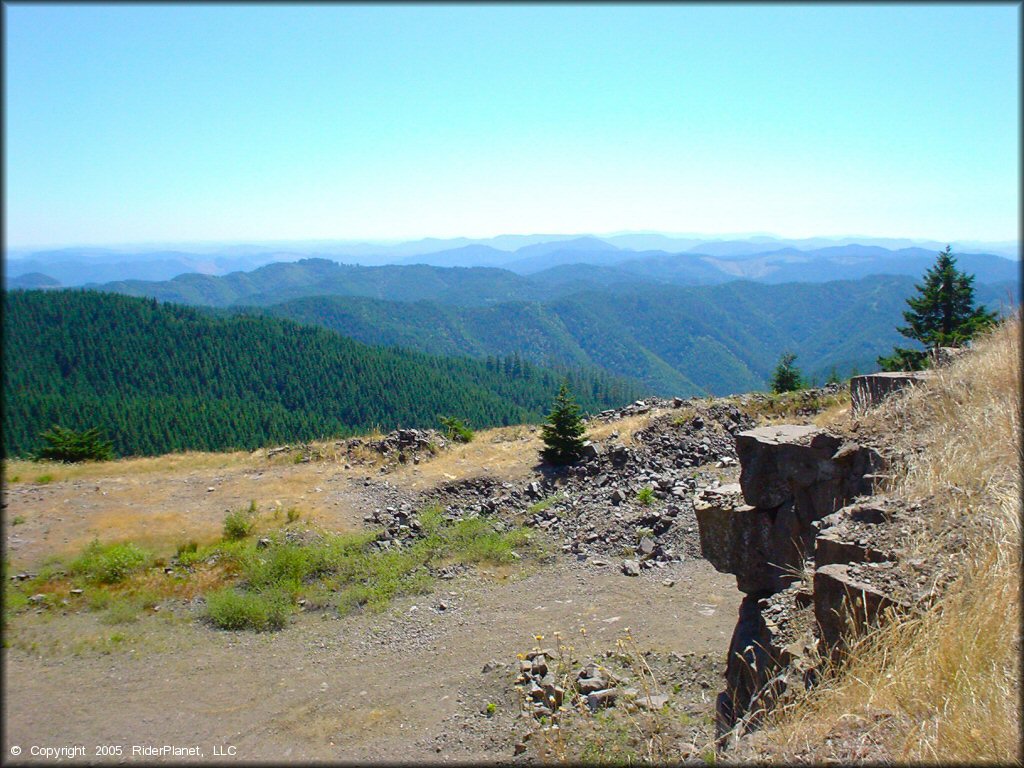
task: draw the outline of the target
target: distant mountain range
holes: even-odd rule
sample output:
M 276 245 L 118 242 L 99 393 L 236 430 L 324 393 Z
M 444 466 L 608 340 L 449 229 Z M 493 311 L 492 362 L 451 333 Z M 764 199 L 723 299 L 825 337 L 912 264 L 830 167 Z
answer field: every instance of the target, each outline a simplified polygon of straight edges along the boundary
M 132 280 L 164 281 L 186 273 L 220 276 L 237 271 L 249 271 L 274 262 L 292 262 L 311 257 L 364 266 L 423 264 L 444 267 L 497 267 L 521 274 L 534 274 L 553 267 L 580 264 L 605 267 L 620 267 L 648 278 L 666 266 L 674 277 L 663 281 L 684 284 L 704 284 L 742 277 L 768 281 L 788 281 L 799 268 L 785 265 L 813 263 L 816 277 L 796 279 L 845 279 L 866 274 L 920 274 L 905 262 L 918 256 L 932 259 L 945 243 L 878 238 L 823 238 L 783 239 L 766 236 L 718 238 L 641 233 L 600 237 L 565 235 L 510 235 L 480 239 L 458 238 L 421 240 L 387 244 L 326 241 L 249 244 L 180 244 L 173 247 L 69 248 L 50 250 L 8 250 L 5 256 L 5 278 L 7 287 L 30 287 L 24 276 L 38 272 L 66 287 Z M 1019 259 L 1019 243 L 986 243 L 952 243 L 957 254 L 989 256 L 1010 260 Z M 981 280 L 996 279 L 988 275 L 978 275 Z
M 924 247 L 891 248 L 875 243 L 822 244 L 820 239 L 784 242 L 765 237 L 711 242 L 651 234 L 607 237 L 509 236 L 486 242 L 436 240 L 390 245 L 386 257 L 403 262 L 369 267 L 267 246 L 248 253 L 242 245 L 222 255 L 163 251 L 139 262 L 139 269 L 160 270 L 201 258 L 208 271 L 252 260 L 272 260 L 255 268 L 216 274 L 193 271 L 163 280 L 129 279 L 87 284 L 101 291 L 202 307 L 219 315 L 256 314 L 321 326 L 358 341 L 437 355 L 481 358 L 516 355 L 541 366 L 582 366 L 639 382 L 649 392 L 664 395 L 722 394 L 764 388 L 782 352 L 796 352 L 800 369 L 820 382 L 834 370 L 841 376 L 874 370 L 876 357 L 907 341 L 895 331 L 916 282 L 934 262 L 937 251 Z M 993 253 L 958 253 L 958 267 L 976 276 L 977 300 L 995 309 L 1020 299 L 1019 262 Z M 57 280 L 42 267 L 73 263 L 68 250 L 35 257 L 34 271 L 8 276 L 8 288 L 57 288 Z M 83 263 L 115 272 L 128 261 L 105 262 L 111 253 L 91 251 L 82 254 Z M 348 243 L 350 251 L 371 246 Z M 343 246 L 326 243 L 321 250 Z

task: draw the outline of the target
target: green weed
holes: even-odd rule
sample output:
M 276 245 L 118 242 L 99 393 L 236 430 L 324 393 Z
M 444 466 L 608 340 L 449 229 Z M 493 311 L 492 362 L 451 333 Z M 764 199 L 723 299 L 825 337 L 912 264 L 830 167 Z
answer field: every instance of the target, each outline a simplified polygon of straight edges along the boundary
M 253 500 L 248 509 L 229 512 L 225 517 L 223 524 L 223 536 L 227 541 L 244 539 L 251 533 L 255 524 L 256 505 Z
M 83 553 L 71 563 L 70 570 L 72 574 L 79 576 L 92 583 L 111 584 L 121 582 L 133 573 L 143 569 L 151 560 L 151 554 L 131 543 L 122 543 L 101 545 L 98 540 L 93 540 Z
M 206 596 L 206 615 L 213 624 L 222 629 L 232 630 L 249 629 L 260 631 L 279 629 L 286 624 L 291 608 L 291 602 L 287 596 L 280 592 L 268 592 L 262 593 L 244 592 L 234 588 L 224 588 Z

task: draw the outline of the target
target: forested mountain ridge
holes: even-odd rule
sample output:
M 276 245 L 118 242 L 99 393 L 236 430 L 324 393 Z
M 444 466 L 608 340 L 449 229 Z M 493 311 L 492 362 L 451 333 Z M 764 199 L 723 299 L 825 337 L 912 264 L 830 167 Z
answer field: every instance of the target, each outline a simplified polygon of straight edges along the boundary
M 455 415 L 478 427 L 537 421 L 547 411 L 563 378 L 567 376 L 583 407 L 595 411 L 627 402 L 643 394 L 635 385 L 605 373 L 579 370 L 557 371 L 539 368 L 515 356 L 485 361 L 462 358 L 441 358 L 406 350 L 371 347 L 323 329 L 282 319 L 242 314 L 218 318 L 198 309 L 94 291 L 12 291 L 4 294 L 4 454 L 21 456 L 39 447 L 39 433 L 54 424 L 76 429 L 103 427 L 120 454 L 156 454 L 187 449 L 219 450 L 344 435 L 373 428 L 436 427 L 440 415 Z
M 835 366 L 839 375 L 875 370 L 875 358 L 901 339 L 895 328 L 901 323 L 906 297 L 914 292 L 912 277 L 874 277 L 861 280 L 828 283 L 771 285 L 740 281 L 715 286 L 691 287 L 622 285 L 615 294 L 601 291 L 582 292 L 547 302 L 510 302 L 487 307 L 447 306 L 434 302 L 409 303 L 340 296 L 306 297 L 261 309 L 270 315 L 318 324 L 367 343 L 409 347 L 436 354 L 505 355 L 517 352 L 537 363 L 590 364 L 643 381 L 653 393 L 664 395 L 721 394 L 765 388 L 770 374 L 783 351 L 794 351 L 805 374 L 824 380 Z M 995 308 L 1017 293 L 1014 285 L 978 286 L 978 300 Z
M 236 272 L 221 276 L 186 274 L 164 282 L 124 281 L 95 286 L 101 290 L 135 296 L 144 296 L 170 302 L 221 307 L 241 304 L 263 306 L 309 295 L 352 295 L 403 301 L 436 300 L 444 303 L 478 305 L 521 299 L 537 298 L 539 292 L 534 282 L 508 271 L 482 267 L 459 267 L 445 268 L 419 265 L 367 267 L 341 264 L 325 259 L 313 258 L 295 262 L 270 264 L 250 272 Z

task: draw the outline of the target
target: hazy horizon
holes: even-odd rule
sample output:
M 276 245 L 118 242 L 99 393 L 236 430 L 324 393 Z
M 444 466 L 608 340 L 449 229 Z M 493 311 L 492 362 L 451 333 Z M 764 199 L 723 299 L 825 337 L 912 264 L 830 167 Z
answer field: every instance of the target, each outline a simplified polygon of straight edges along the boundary
M 979 240 L 964 238 L 945 240 L 927 236 L 919 237 L 895 235 L 842 234 L 836 235 L 815 235 L 796 237 L 767 232 L 733 232 L 719 233 L 671 232 L 652 230 L 620 230 L 613 232 L 500 232 L 496 235 L 443 237 L 428 235 L 405 238 L 381 238 L 377 239 L 334 237 L 323 238 L 237 239 L 214 240 L 178 239 L 144 241 L 76 242 L 26 244 L 6 244 L 5 254 L 12 252 L 35 252 L 82 249 L 113 250 L 144 250 L 160 248 L 179 248 L 198 247 L 205 248 L 252 247 L 259 248 L 297 246 L 308 247 L 338 245 L 378 245 L 382 247 L 413 244 L 421 242 L 446 242 L 464 240 L 472 242 L 517 238 L 575 239 L 592 237 L 598 239 L 648 235 L 674 239 L 689 239 L 712 242 L 767 240 L 784 242 L 812 240 L 835 241 L 905 241 L 909 243 L 958 243 L 969 246 L 1019 247 L 1020 239 L 1000 240 Z

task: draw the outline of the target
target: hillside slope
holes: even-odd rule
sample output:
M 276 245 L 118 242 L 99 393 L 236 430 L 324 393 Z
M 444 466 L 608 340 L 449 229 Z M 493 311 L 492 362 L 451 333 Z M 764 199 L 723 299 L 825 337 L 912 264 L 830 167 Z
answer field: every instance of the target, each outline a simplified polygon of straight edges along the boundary
M 620 286 L 615 294 L 593 290 L 546 302 L 508 302 L 489 307 L 446 306 L 436 302 L 410 303 L 351 297 L 308 297 L 266 307 L 269 314 L 324 326 L 366 343 L 405 346 L 434 354 L 478 356 L 520 354 L 536 363 L 589 364 L 641 380 L 652 392 L 663 395 L 722 394 L 764 388 L 780 355 L 788 349 L 798 354 L 798 365 L 808 376 L 823 381 L 835 366 L 839 375 L 875 369 L 875 358 L 905 340 L 895 330 L 906 306 L 903 300 L 914 292 L 914 280 L 903 277 L 876 277 L 847 282 L 775 285 L 736 282 L 710 287 Z M 978 299 L 996 308 L 1012 294 L 1011 286 L 978 286 Z
M 564 373 L 538 368 L 514 357 L 486 362 L 459 358 L 440 358 L 402 350 L 373 348 L 322 329 L 273 318 L 245 316 L 214 318 L 198 310 L 142 299 L 85 291 L 15 291 L 4 295 L 4 448 L 8 455 L 19 455 L 39 447 L 38 434 L 55 423 L 78 429 L 99 425 L 107 430 L 120 454 L 149 454 L 188 449 L 253 448 L 271 442 L 284 442 L 379 428 L 435 426 L 440 415 L 456 415 L 478 426 L 536 421 L 549 408 Z M 598 410 L 636 398 L 636 387 L 599 372 L 566 372 L 584 408 Z

